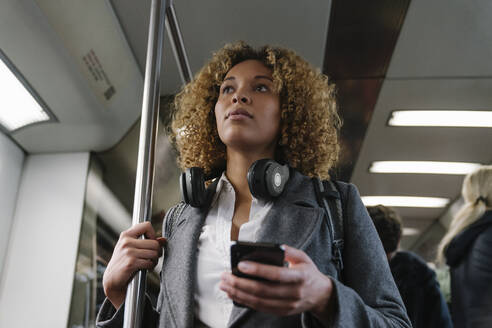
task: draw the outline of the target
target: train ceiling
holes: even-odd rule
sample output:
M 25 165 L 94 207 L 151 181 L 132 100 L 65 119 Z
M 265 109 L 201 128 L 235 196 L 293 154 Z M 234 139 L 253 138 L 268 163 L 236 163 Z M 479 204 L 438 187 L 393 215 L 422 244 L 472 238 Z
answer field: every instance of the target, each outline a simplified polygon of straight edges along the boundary
M 345 120 L 342 161 L 335 175 L 358 185 L 361 195 L 417 195 L 458 198 L 463 176 L 447 175 L 373 174 L 367 170 L 375 160 L 424 160 L 492 163 L 492 128 L 438 128 L 388 127 L 387 122 L 391 111 L 402 109 L 462 109 L 491 110 L 492 104 L 492 5 L 491 1 L 425 0 L 383 0 L 373 1 L 351 0 L 275 1 L 175 0 L 174 4 L 192 69 L 194 73 L 226 42 L 244 40 L 254 45 L 274 44 L 292 48 L 329 76 L 338 84 L 341 115 Z M 58 1 L 59 5 L 35 0 L 3 0 L 0 5 L 0 47 L 37 92 L 58 119 L 58 123 L 38 124 L 14 132 L 10 137 L 29 153 L 88 151 L 100 152 L 103 161 L 121 160 L 120 173 L 131 178 L 135 171 L 138 118 L 141 110 L 141 97 L 151 0 L 85 1 L 85 7 L 78 1 Z M 175 93 L 182 84 L 166 34 L 160 92 L 163 96 Z M 399 208 L 406 226 L 423 231 L 440 218 L 446 209 Z M 106 72 L 108 78 L 101 83 L 91 75 L 94 69 Z M 156 186 L 168 184 L 170 178 L 158 171 Z M 160 155 L 163 160 L 172 153 L 164 140 Z M 166 208 L 168 204 L 157 197 L 154 208 Z M 115 86 L 115 93 L 107 99 L 108 88 Z M 417 239 L 418 234 L 408 239 L 407 246 Z M 89 60 L 100 59 L 100 68 Z

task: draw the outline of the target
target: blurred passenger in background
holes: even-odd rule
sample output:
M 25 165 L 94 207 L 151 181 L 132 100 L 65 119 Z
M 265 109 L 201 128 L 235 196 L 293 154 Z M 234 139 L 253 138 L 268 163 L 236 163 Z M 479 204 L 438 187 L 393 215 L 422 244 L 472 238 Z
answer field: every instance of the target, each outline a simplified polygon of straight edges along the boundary
M 438 252 L 438 260 L 441 264 L 445 259 L 450 268 L 451 280 L 451 309 L 454 326 L 458 328 L 465 327 L 481 328 L 486 327 L 492 327 L 492 166 L 484 166 L 465 177 L 462 189 L 464 204 L 452 221 L 449 229 L 439 245 Z
M 413 253 L 404 251 L 397 251 L 401 239 L 402 231 L 402 225 L 400 217 L 393 209 L 380 205 L 367 208 L 381 240 L 388 259 L 393 276 L 405 305 L 410 319 L 414 328 L 427 327 L 439 328 L 442 327 L 453 327 L 449 311 L 437 281 L 435 272 L 417 255 Z

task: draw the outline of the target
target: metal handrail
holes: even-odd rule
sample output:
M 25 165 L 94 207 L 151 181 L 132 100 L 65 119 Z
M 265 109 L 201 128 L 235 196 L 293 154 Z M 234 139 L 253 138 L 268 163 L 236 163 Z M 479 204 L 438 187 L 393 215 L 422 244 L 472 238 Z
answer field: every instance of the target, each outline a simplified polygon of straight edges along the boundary
M 133 211 L 132 226 L 149 220 L 151 216 L 155 153 L 160 94 L 160 75 L 164 34 L 163 30 L 166 24 L 183 83 L 191 82 L 192 77 L 191 70 L 189 66 L 188 59 L 172 2 L 172 0 L 152 0 L 147 52 L 140 134 Z M 142 324 L 146 281 L 146 270 L 139 270 L 128 286 L 125 302 L 124 322 L 123 327 L 128 328 L 140 328 Z M 169 22 L 165 21 L 167 16 Z
M 166 9 L 166 14 L 167 18 L 165 22 L 169 37 L 170 38 L 173 50 L 183 83 L 184 84 L 191 82 L 192 78 L 192 74 L 183 40 L 179 25 L 177 19 L 173 3 Z
M 167 0 L 152 0 L 147 52 L 140 133 L 135 189 L 132 223 L 133 226 L 139 223 L 149 220 L 151 216 L 152 194 L 154 171 L 155 145 L 157 130 L 160 88 L 160 71 L 162 52 L 164 21 L 164 16 Z M 146 280 L 146 270 L 139 270 L 128 286 L 125 300 L 124 323 L 123 328 L 141 328 Z

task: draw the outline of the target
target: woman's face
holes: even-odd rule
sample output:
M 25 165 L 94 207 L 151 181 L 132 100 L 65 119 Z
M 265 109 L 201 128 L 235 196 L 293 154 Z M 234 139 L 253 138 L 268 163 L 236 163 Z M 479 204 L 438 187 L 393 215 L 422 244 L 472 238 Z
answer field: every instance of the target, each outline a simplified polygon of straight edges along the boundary
M 258 60 L 246 60 L 232 67 L 227 74 L 220 88 L 220 94 L 215 107 L 215 115 L 219 137 L 226 146 L 235 148 L 239 150 L 261 152 L 273 156 L 279 134 L 281 113 L 279 95 L 275 92 L 271 70 Z

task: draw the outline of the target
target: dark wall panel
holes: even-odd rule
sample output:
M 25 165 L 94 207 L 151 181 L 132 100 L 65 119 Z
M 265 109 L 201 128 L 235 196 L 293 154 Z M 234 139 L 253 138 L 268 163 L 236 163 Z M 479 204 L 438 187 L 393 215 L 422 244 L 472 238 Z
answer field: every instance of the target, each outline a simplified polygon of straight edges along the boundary
M 384 79 L 409 5 L 410 0 L 374 0 L 370 1 L 356 0 L 333 0 L 323 70 L 337 86 L 340 115 L 344 122 L 341 133 L 342 152 L 339 164 L 335 171 L 337 179 L 349 181 L 355 164 Z

